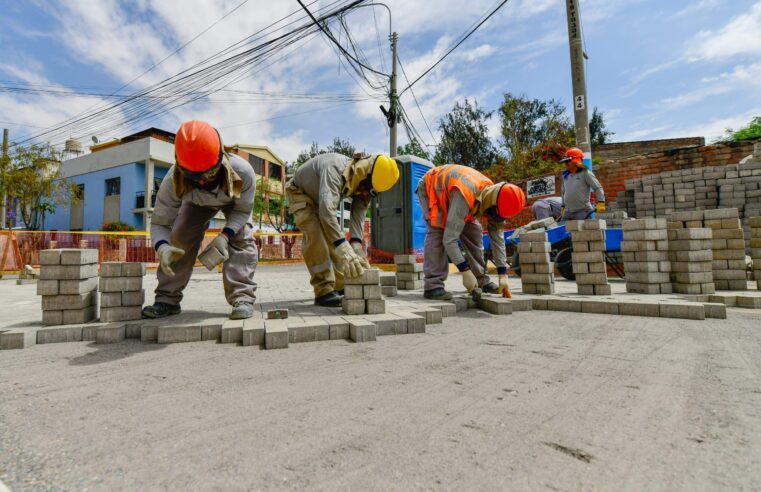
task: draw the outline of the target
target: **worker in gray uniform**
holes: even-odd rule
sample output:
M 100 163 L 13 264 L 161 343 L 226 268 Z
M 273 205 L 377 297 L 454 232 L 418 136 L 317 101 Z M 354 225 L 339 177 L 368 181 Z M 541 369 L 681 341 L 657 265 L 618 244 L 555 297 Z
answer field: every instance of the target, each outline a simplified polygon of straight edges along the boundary
M 221 210 L 226 219 L 224 228 L 205 249 L 202 255 L 214 247 L 223 260 L 223 284 L 227 302 L 232 306 L 230 319 L 242 319 L 252 317 L 254 310 L 256 284 L 253 278 L 259 255 L 252 234 L 251 216 L 254 204 L 256 177 L 251 165 L 242 158 L 225 152 L 219 133 L 208 123 L 195 120 L 183 123 L 176 134 L 175 143 L 176 162 L 164 178 L 157 194 L 151 227 L 151 238 L 159 260 L 158 279 L 154 304 L 143 309 L 143 316 L 147 318 L 159 318 L 180 313 L 184 287 L 188 284 L 198 253 L 211 219 Z
M 567 149 L 566 156 L 560 161 L 566 164 L 566 169 L 563 173 L 563 205 L 565 211 L 563 215 L 563 220 L 584 220 L 590 218 L 595 211 L 600 213 L 605 211 L 605 196 L 602 186 L 593 173 L 586 166 L 583 161 L 584 154 L 580 149 L 576 148 Z M 596 206 L 591 205 L 590 194 L 593 190 L 596 196 Z
M 372 197 L 391 188 L 399 178 L 398 166 L 392 158 L 382 154 L 371 155 L 359 154 L 349 157 L 336 153 L 326 153 L 311 158 L 298 168 L 285 190 L 290 210 L 294 215 L 297 228 L 303 233 L 303 254 L 315 296 L 314 305 L 327 306 L 341 306 L 345 275 L 350 278 L 362 276 L 364 268 L 370 268 L 363 242 L 366 214 Z M 350 240 L 347 241 L 338 216 L 343 198 L 351 198 L 350 223 Z
M 535 220 L 542 220 L 551 217 L 557 222 L 561 221 L 563 210 L 563 201 L 562 197 L 549 197 L 537 200 L 532 205 L 532 213 Z

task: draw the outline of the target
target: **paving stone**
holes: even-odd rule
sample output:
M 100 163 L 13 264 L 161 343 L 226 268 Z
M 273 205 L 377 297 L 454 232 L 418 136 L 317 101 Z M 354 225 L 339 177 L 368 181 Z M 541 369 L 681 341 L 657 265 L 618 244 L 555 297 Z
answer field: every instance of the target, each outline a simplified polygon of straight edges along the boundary
M 208 318 L 201 322 L 202 336 L 202 340 L 208 340 L 221 341 L 221 330 L 224 323 L 228 319 L 219 317 L 221 318 Z
M 96 318 L 96 306 L 91 306 L 80 309 L 68 309 L 63 311 L 63 317 L 62 324 L 66 325 L 73 324 L 81 324 L 89 322 Z
M 59 290 L 58 294 L 65 295 L 81 294 L 93 291 L 97 291 L 98 285 L 98 278 L 96 277 L 79 280 L 59 280 Z
M 398 272 L 396 275 L 397 281 L 413 281 L 420 280 L 422 277 L 422 273 L 421 273 Z
M 703 320 L 706 318 L 705 313 L 705 309 L 702 303 L 689 303 L 691 302 L 677 303 L 664 302 L 660 304 L 660 317 L 671 318 L 697 320 Z
M 289 332 L 285 320 L 265 320 L 265 349 L 279 349 L 288 348 Z
M 429 307 L 426 305 L 421 306 L 416 306 L 408 308 L 407 311 L 413 314 L 420 316 L 425 319 L 426 324 L 438 324 L 442 323 L 443 319 L 440 309 Z
M 125 324 L 112 323 L 111 324 L 103 325 L 96 327 L 95 332 L 95 344 L 108 344 L 117 343 L 125 339 Z
M 141 327 L 141 331 L 140 338 L 142 342 L 156 342 L 157 340 L 158 323 L 154 321 L 144 323 Z
M 36 285 L 37 285 L 36 291 L 37 295 L 44 296 L 54 296 L 59 294 L 59 280 L 38 280 Z
M 511 304 L 513 312 L 528 311 L 533 310 L 533 300 L 530 298 L 523 298 L 514 296 L 514 297 L 510 299 Z
M 101 293 L 100 300 L 100 304 L 101 308 L 116 307 L 122 306 L 122 292 L 109 292 L 107 293 Z
M 433 308 L 439 309 L 442 313 L 442 317 L 449 317 L 456 316 L 456 312 L 457 310 L 455 304 L 451 302 L 439 302 L 437 303 L 428 303 L 427 305 Z
M 351 299 L 343 298 L 342 301 L 342 309 L 345 314 L 350 315 L 360 315 L 365 313 L 365 301 L 362 299 Z
M 364 285 L 344 285 L 344 295 L 345 299 L 350 300 L 364 300 L 363 294 L 364 292 Z
M 579 312 L 581 312 L 581 299 L 557 298 L 549 298 L 546 305 L 546 309 L 552 311 Z
M 60 265 L 74 265 L 97 264 L 99 259 L 98 254 L 99 253 L 97 249 L 62 249 L 60 257 Z
M 581 301 L 581 313 L 599 314 L 618 315 L 619 313 L 619 303 L 617 300 L 597 299 L 585 299 Z
M 715 319 L 727 319 L 727 310 L 725 305 L 720 303 L 703 303 L 705 311 L 705 317 Z
M 28 348 L 36 344 L 37 336 L 36 330 L 31 329 L 29 330 L 17 330 L 13 329 L 4 332 L 0 332 L 0 350 L 7 350 Z
M 142 306 L 123 306 L 121 307 L 115 307 L 101 308 L 100 313 L 100 320 L 103 322 L 115 322 L 122 321 L 137 320 L 142 318 Z
M 423 272 L 423 263 L 413 263 L 411 264 L 400 264 L 396 265 L 397 272 L 416 273 Z
M 146 272 L 146 267 L 145 263 L 139 262 L 124 262 L 121 266 L 121 276 L 126 277 L 141 277 L 145 276 Z
M 329 340 L 344 340 L 349 338 L 349 322 L 345 318 L 338 316 L 325 316 L 321 318 L 329 325 Z
M 385 300 L 381 299 L 369 299 L 365 301 L 366 305 L 366 314 L 381 314 L 386 312 L 385 304 Z
M 121 298 L 122 306 L 138 306 L 142 307 L 145 301 L 145 293 L 144 289 L 137 291 L 126 291 L 121 293 Z M 106 294 L 104 293 L 101 294 L 101 300 L 103 294 Z
M 36 342 L 37 344 L 58 343 L 73 342 L 82 341 L 82 326 L 59 326 L 55 327 L 38 329 Z
M 389 286 L 383 285 L 381 287 L 381 293 L 383 297 L 396 297 L 398 294 L 396 285 Z
M 73 295 L 42 296 L 42 310 L 54 310 L 79 309 L 95 305 L 97 296 L 95 292 L 88 292 L 83 294 Z
M 761 297 L 740 295 L 736 295 L 736 306 L 742 308 L 757 309 L 761 309 Z
M 383 274 L 379 276 L 380 284 L 382 286 L 391 286 L 396 287 L 397 279 L 395 274 Z
M 46 326 L 52 326 L 65 324 L 63 322 L 63 310 L 55 310 L 57 311 L 49 310 L 42 310 L 42 324 Z
M 55 279 L 62 280 L 76 280 L 89 278 L 97 276 L 97 264 L 89 264 L 87 265 L 43 265 L 40 270 L 40 280 L 51 280 Z
M 100 277 L 122 277 L 122 262 L 104 262 L 100 264 L 99 273 Z
M 242 337 L 241 342 L 243 346 L 264 346 L 265 340 L 265 321 L 257 318 L 250 318 L 243 321 Z M 274 319 L 283 319 L 281 318 L 271 318 Z
M 363 342 L 376 341 L 376 328 L 373 323 L 361 318 L 351 318 L 349 322 L 350 337 L 352 341 L 359 343 Z
M 393 314 L 385 313 L 383 314 L 367 315 L 362 318 L 374 324 L 376 331 L 376 336 L 384 336 L 395 335 L 397 331 L 397 323 L 401 322 L 402 320 Z M 406 321 L 405 326 L 406 328 Z
M 416 263 L 416 256 L 414 255 L 395 255 L 394 258 L 394 263 L 398 265 L 403 264 L 412 264 Z
M 479 308 L 491 314 L 502 315 L 512 314 L 512 302 L 508 299 L 488 297 L 483 297 L 479 302 Z
M 289 314 L 289 313 L 288 309 L 275 309 L 273 310 L 267 310 L 266 319 L 287 319 Z
M 289 343 L 293 343 L 310 342 L 329 339 L 329 324 L 320 318 L 315 318 L 297 322 L 287 322 L 289 338 L 288 339 Z
M 244 320 L 226 320 L 222 325 L 220 331 L 220 343 L 233 343 L 235 344 L 242 343 L 242 332 L 244 325 Z M 287 327 L 286 332 L 287 334 Z
M 379 280 L 380 276 L 379 270 L 375 268 L 368 269 L 364 269 L 363 275 L 355 278 L 349 278 L 347 277 L 344 279 L 345 285 L 374 285 L 379 284 Z
M 619 314 L 626 316 L 659 317 L 660 317 L 660 303 L 647 301 L 619 301 Z
M 138 291 L 142 289 L 142 277 L 104 277 L 100 279 L 99 286 L 99 292 L 115 292 L 134 291 Z
M 49 250 L 41 250 L 39 254 L 40 264 L 45 266 L 52 265 L 59 265 L 60 263 L 61 250 L 55 249 Z
M 197 342 L 202 340 L 202 329 L 200 324 L 184 324 L 182 325 L 163 325 L 158 327 L 157 334 L 157 343 L 162 344 L 178 343 Z
M 129 322 L 125 323 L 125 339 L 141 339 L 142 326 L 143 322 L 142 321 Z
M 456 312 L 460 312 L 465 311 L 467 310 L 469 306 L 468 299 L 467 299 L 463 297 L 462 297 L 457 296 L 453 297 L 452 302 L 455 306 Z
M 381 285 L 363 285 L 363 298 L 366 300 L 377 300 L 381 299 Z

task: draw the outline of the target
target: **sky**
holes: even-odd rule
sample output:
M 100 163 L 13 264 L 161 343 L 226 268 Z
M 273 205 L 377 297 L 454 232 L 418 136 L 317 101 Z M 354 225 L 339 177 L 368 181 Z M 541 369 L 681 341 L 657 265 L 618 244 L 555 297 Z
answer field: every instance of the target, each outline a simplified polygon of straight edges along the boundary
M 0 0 L 0 127 L 8 127 L 15 142 L 78 114 L 115 102 L 96 94 L 129 94 L 168 78 L 301 8 L 295 0 Z M 587 75 L 589 105 L 601 109 L 615 141 L 704 136 L 710 142 L 730 128 L 739 129 L 761 113 L 761 0 L 581 0 L 581 12 L 588 60 Z M 257 70 L 241 69 L 241 77 L 224 92 L 118 129 L 69 134 L 88 146 L 93 135 L 102 141 L 153 126 L 173 131 L 186 119 L 205 119 L 220 129 L 224 142 L 266 145 L 288 162 L 314 141 L 325 147 L 337 136 L 368 152 L 388 151 L 388 129 L 379 108 L 384 90 L 374 90 L 352 78 L 325 35 L 315 34 Z M 511 0 L 450 56 L 402 96 L 402 105 L 426 145 L 433 146 L 439 139 L 438 122 L 456 102 L 468 97 L 489 111 L 497 109 L 506 92 L 542 99 L 554 98 L 571 107 L 572 95 L 564 0 Z M 409 80 L 414 80 L 437 59 L 475 22 L 498 3 L 492 0 L 385 0 L 392 13 L 392 28 L 399 34 L 399 59 Z M 373 70 L 389 73 L 388 12 L 381 7 L 360 9 L 345 18 Z M 8 86 L 74 92 L 79 94 L 6 92 L 1 89 Z M 499 122 L 495 115 L 489 122 L 491 137 L 499 144 Z M 292 99 L 292 94 L 320 94 L 319 100 Z M 311 11 L 330 4 L 331 0 L 310 3 Z M 409 141 L 403 128 L 399 129 L 399 144 Z M 400 70 L 399 90 L 409 85 Z M 240 95 L 265 92 L 267 96 Z

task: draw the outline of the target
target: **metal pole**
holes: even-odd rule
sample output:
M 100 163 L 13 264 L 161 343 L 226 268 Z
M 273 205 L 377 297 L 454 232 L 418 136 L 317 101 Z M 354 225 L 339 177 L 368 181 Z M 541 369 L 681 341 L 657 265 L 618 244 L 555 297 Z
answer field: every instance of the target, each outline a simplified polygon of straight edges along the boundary
M 592 170 L 592 153 L 590 133 L 589 128 L 588 103 L 585 70 L 585 57 L 583 46 L 579 0 L 566 0 L 569 41 L 573 92 L 574 116 L 577 147 L 584 151 L 584 161 L 588 168 Z
M 398 36 L 396 32 L 391 33 L 392 63 L 392 68 L 390 82 L 390 113 L 391 117 L 390 132 L 390 156 L 394 158 L 397 154 L 397 132 L 398 110 L 397 79 L 397 44 Z
M 0 229 L 6 229 L 6 219 L 7 213 L 6 209 L 7 195 L 5 188 L 0 195 Z M 9 142 L 9 131 L 6 127 L 3 131 L 2 151 L 3 161 L 7 158 L 8 154 Z M 3 163 L 3 167 L 2 171 L 5 172 L 8 170 L 4 168 L 7 164 Z

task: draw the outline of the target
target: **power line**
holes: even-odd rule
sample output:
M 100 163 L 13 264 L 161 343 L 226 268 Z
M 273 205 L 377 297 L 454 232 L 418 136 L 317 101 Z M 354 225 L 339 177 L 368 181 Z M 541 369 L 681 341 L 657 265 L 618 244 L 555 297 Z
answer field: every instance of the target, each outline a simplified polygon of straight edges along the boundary
M 465 41 L 500 9 L 511 0 L 503 0 L 479 22 L 472 28 L 453 46 L 438 60 L 418 77 L 406 88 L 400 92 L 400 96 L 429 73 Z
M 420 114 L 427 129 L 435 144 L 438 145 L 438 142 L 432 131 L 422 110 L 421 106 L 418 101 L 413 90 L 412 90 L 405 70 L 401 61 L 397 55 L 397 60 L 402 71 L 404 77 L 407 82 L 410 89 L 411 94 Z
M 246 126 L 252 124 L 264 122 L 307 114 L 331 110 L 354 103 L 354 101 L 343 102 L 343 103 L 321 108 L 299 112 L 275 116 L 268 118 L 256 120 L 220 127 L 217 129 L 222 130 L 237 127 Z

